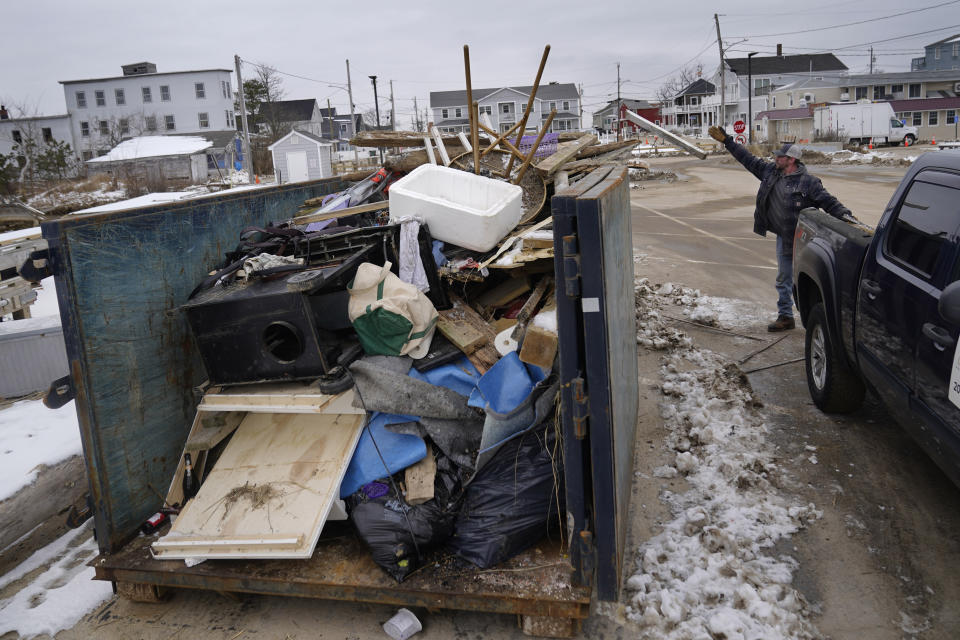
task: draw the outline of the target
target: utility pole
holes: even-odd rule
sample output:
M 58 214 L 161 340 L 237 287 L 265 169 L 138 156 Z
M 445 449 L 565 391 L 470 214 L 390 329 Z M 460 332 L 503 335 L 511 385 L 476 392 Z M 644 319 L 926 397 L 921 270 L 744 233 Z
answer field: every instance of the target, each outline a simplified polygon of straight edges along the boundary
M 579 106 L 579 115 L 580 127 L 582 130 L 583 124 L 583 103 L 582 99 L 583 95 L 583 87 L 581 82 L 579 88 L 578 98 Z
M 390 81 L 390 90 L 391 112 L 391 130 L 396 130 L 395 119 L 396 114 L 395 109 L 395 105 L 393 88 L 392 79 Z
M 380 129 L 380 119 L 378 98 L 377 91 L 377 75 L 370 75 L 369 78 L 371 79 L 373 87 L 375 102 L 376 126 L 378 132 Z M 383 162 L 383 152 L 382 147 L 379 147 L 379 154 L 381 165 Z
M 420 114 L 418 108 L 417 99 L 415 95 L 413 99 L 414 107 L 414 115 L 413 126 L 415 131 L 422 131 L 422 125 L 420 119 Z
M 245 99 L 241 69 L 241 61 L 239 55 L 235 55 L 235 64 L 238 81 L 238 90 L 241 113 L 241 119 L 243 131 L 243 164 L 244 168 L 248 173 L 248 180 L 251 185 L 255 182 L 250 149 L 249 132 Z
M 874 51 L 872 45 L 870 48 L 870 68 L 869 66 L 870 71 L 869 72 L 871 76 L 873 74 L 874 62 Z
M 354 103 L 352 97 L 352 88 L 349 65 L 349 61 L 347 58 L 346 64 L 348 87 L 348 97 L 350 104 L 351 123 L 350 128 L 353 132 L 353 136 L 357 135 L 356 126 L 356 121 L 354 109 Z M 352 145 L 354 152 L 354 158 L 355 170 L 359 166 L 357 146 Z
M 617 142 L 621 141 L 621 124 L 620 120 L 621 116 L 621 95 L 620 72 L 620 64 L 618 61 L 617 66 L 617 114 L 616 118 L 617 134 Z
M 725 67 L 724 56 L 718 14 L 714 13 L 714 17 L 716 26 L 717 38 L 720 56 L 721 100 L 721 106 L 719 123 L 717 123 L 721 128 L 725 128 Z
M 752 97 L 753 93 L 752 80 L 752 57 L 758 54 L 760 52 L 752 52 L 747 54 L 748 64 L 748 125 L 749 129 L 748 138 L 749 144 L 753 144 L 752 104 Z

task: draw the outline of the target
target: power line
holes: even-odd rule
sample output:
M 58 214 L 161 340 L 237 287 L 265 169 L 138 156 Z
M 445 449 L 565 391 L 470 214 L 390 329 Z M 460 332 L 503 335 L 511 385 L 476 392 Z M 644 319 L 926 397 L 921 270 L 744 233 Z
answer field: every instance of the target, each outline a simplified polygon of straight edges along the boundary
M 916 36 L 923 35 L 940 31 L 951 30 L 960 27 L 960 24 L 915 33 L 901 36 L 900 36 L 867 42 L 840 48 L 835 50 L 840 51 L 847 49 L 854 48 L 879 43 L 908 38 Z
M 756 38 L 771 37 L 808 33 L 820 31 L 829 30 L 884 20 L 933 9 L 953 4 L 957 4 L 960 0 L 951 0 L 939 4 L 906 11 L 885 16 L 836 25 L 788 32 L 755 35 L 750 37 Z
M 346 90 L 346 84 L 312 78 L 304 76 L 283 71 L 271 65 L 266 64 L 244 59 L 241 58 L 241 62 L 245 62 L 256 67 L 269 69 L 279 74 L 313 82 L 324 84 Z

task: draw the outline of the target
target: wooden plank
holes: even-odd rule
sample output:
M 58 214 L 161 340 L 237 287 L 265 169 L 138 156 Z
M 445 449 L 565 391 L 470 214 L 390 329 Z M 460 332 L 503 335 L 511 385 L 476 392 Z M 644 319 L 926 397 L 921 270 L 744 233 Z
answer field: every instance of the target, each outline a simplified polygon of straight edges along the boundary
M 545 369 L 552 367 L 558 346 L 558 337 L 556 333 L 535 325 L 530 325 L 525 332 L 518 359 L 526 363 L 533 364 Z
M 153 545 L 154 556 L 164 558 L 305 558 L 310 556 L 329 513 L 339 496 L 339 487 L 363 427 L 364 416 L 356 414 L 325 414 L 317 415 L 250 413 L 243 420 L 215 466 L 205 479 L 197 495 L 184 506 L 168 533 Z
M 246 413 L 237 411 L 227 411 L 225 412 L 203 412 L 198 415 L 198 420 L 188 437 L 185 447 L 186 451 L 208 450 L 214 447 L 238 427 Z
M 500 356 L 493 344 L 496 337 L 496 332 L 491 325 L 484 320 L 476 311 L 460 298 L 454 294 L 450 292 L 451 309 L 438 313 L 452 315 L 471 326 L 484 337 L 482 346 L 467 356 L 481 374 L 485 373 L 489 368 L 499 360 Z
M 379 201 L 322 213 L 311 213 L 311 211 L 318 211 L 320 208 L 301 210 L 298 215 L 290 220 L 294 224 L 301 225 L 336 218 L 344 217 L 357 214 L 377 211 L 389 208 L 389 201 Z
M 543 177 L 549 177 L 562 168 L 564 164 L 573 159 L 584 148 L 597 142 L 596 136 L 592 134 L 588 134 L 582 136 L 573 142 L 558 145 L 558 149 L 555 153 L 536 164 L 535 169 Z
M 518 297 L 531 290 L 531 284 L 524 278 L 510 278 L 498 285 L 482 293 L 476 300 L 477 304 L 485 309 L 491 307 L 500 307 L 512 301 Z
M 437 468 L 435 459 L 432 450 L 428 446 L 426 457 L 417 463 L 405 469 L 405 475 L 404 479 L 406 487 L 405 499 L 408 504 L 413 505 L 421 504 L 434 498 L 434 487 Z
M 437 326 L 438 331 L 463 353 L 469 355 L 482 347 L 485 342 L 485 337 L 482 332 L 465 320 L 462 313 L 454 309 L 440 311 Z
M 418 167 L 431 161 L 425 148 L 410 150 L 400 156 L 392 156 L 385 159 L 384 166 L 388 169 L 395 171 L 409 172 Z M 467 152 L 467 149 L 459 144 L 453 145 L 446 144 L 446 148 L 451 158 L 455 158 L 460 155 Z
M 629 147 L 637 146 L 638 140 L 624 140 L 603 144 L 593 145 L 585 148 L 578 152 L 577 159 L 583 159 L 605 154 L 617 150 L 621 151 Z
M 206 394 L 198 407 L 198 411 L 240 411 L 274 413 L 316 413 L 361 414 L 365 413 L 362 408 L 354 406 L 355 391 L 351 389 L 334 396 L 323 394 L 314 387 L 297 383 L 277 383 L 272 384 L 246 385 L 224 388 Z

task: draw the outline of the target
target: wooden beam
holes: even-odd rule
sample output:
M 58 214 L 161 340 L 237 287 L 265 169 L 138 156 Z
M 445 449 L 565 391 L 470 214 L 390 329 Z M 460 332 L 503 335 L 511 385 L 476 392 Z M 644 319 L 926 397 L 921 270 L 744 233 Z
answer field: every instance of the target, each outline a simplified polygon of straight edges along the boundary
M 573 142 L 560 144 L 557 151 L 553 154 L 535 165 L 536 171 L 542 176 L 546 178 L 551 176 L 563 167 L 565 163 L 573 159 L 580 150 L 597 142 L 596 136 L 592 134 L 587 134 L 582 136 Z
M 581 150 L 577 155 L 577 159 L 583 159 L 600 155 L 616 150 L 621 150 L 627 147 L 635 146 L 639 142 L 636 140 L 624 140 L 622 141 L 590 146 Z
M 322 213 L 314 213 L 310 212 L 299 215 L 291 220 L 292 223 L 300 225 L 363 213 L 377 211 L 389 208 L 389 201 L 380 201 Z
M 363 131 L 350 139 L 350 143 L 357 146 L 370 147 L 422 147 L 424 132 L 408 131 Z M 459 145 L 459 139 L 455 134 L 443 132 L 442 137 L 445 143 Z
M 408 151 L 401 156 L 396 156 L 385 158 L 384 167 L 390 170 L 408 172 L 424 164 L 430 162 L 425 148 Z M 467 150 L 460 146 L 451 146 L 447 145 L 446 148 L 451 158 L 454 158 L 464 153 Z

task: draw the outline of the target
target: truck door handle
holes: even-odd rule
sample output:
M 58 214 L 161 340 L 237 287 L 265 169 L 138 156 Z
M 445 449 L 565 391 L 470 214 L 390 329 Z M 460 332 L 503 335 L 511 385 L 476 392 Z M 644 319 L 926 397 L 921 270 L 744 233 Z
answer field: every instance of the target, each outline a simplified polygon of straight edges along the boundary
M 931 323 L 925 323 L 922 328 L 923 334 L 934 342 L 935 348 L 941 351 L 953 346 L 955 342 L 948 332 L 942 328 Z
M 882 289 L 878 283 L 874 281 L 865 279 L 861 281 L 861 287 L 870 299 L 874 300 L 878 294 L 882 293 Z

